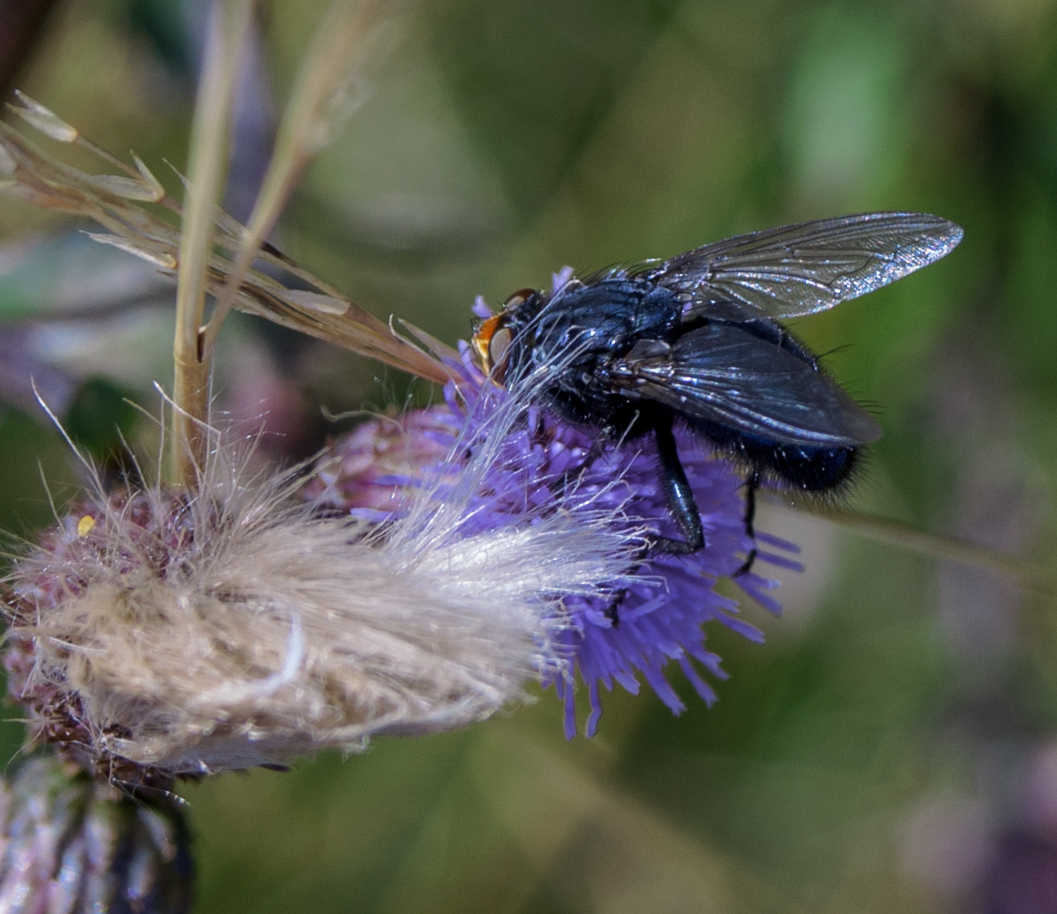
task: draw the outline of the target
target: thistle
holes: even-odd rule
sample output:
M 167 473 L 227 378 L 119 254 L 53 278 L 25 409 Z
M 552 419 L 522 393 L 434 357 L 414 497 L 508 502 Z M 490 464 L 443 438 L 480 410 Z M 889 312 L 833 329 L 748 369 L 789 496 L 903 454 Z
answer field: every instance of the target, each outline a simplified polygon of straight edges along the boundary
M 0 911 L 141 911 L 156 914 L 182 914 L 191 910 L 193 899 L 188 829 L 178 802 L 164 795 L 133 799 L 117 789 L 93 779 L 69 763 L 53 758 L 36 758 L 24 762 L 0 783 Z
M 464 726 L 524 697 L 524 684 L 539 677 L 560 678 L 565 660 L 563 599 L 601 599 L 609 587 L 627 585 L 635 531 L 622 523 L 621 502 L 604 493 L 577 488 L 535 505 L 510 486 L 507 512 L 489 510 L 497 481 L 508 483 L 530 470 L 512 449 L 510 429 L 520 410 L 498 407 L 476 438 L 457 436 L 459 450 L 472 442 L 478 453 L 452 476 L 421 474 L 401 516 L 381 525 L 356 517 L 327 516 L 295 497 L 297 480 L 268 473 L 253 477 L 235 444 L 212 430 L 196 493 L 173 485 L 96 492 L 81 501 L 15 567 L 10 577 L 8 666 L 10 696 L 29 710 L 32 738 L 56 744 L 66 756 L 103 778 L 133 786 L 167 786 L 175 776 L 198 776 L 258 765 L 279 765 L 323 748 L 357 749 L 377 733 L 418 734 Z
M 538 671 L 544 686 L 553 686 L 565 704 L 565 735 L 576 734 L 576 679 L 587 686 L 590 714 L 582 731 L 594 735 L 602 712 L 601 691 L 618 685 L 637 694 L 640 675 L 675 714 L 686 707 L 665 676 L 669 663 L 677 664 L 708 705 L 717 697 L 699 671 L 725 679 L 719 657 L 705 648 L 705 623 L 716 621 L 757 643 L 764 634 L 741 618 L 737 601 L 716 591 L 717 582 L 738 572 L 754 542 L 745 530 L 743 479 L 733 466 L 686 440 L 679 444 L 692 457 L 685 462 L 708 535 L 708 547 L 690 556 L 643 555 L 648 533 L 669 532 L 670 515 L 656 479 L 655 456 L 650 450 L 631 446 L 598 449 L 596 439 L 534 405 L 543 378 L 528 378 L 512 392 L 494 387 L 479 371 L 466 343 L 457 376 L 445 386 L 445 405 L 366 423 L 335 443 L 305 491 L 312 501 L 385 522 L 406 516 L 406 500 L 425 480 L 452 479 L 467 465 L 457 455 L 474 452 L 496 423 L 506 429 L 495 457 L 481 466 L 479 490 L 468 504 L 475 527 L 532 524 L 535 517 L 568 512 L 606 515 L 614 530 L 626 536 L 626 563 L 612 579 L 601 565 L 588 569 L 590 589 L 559 595 L 566 620 L 558 634 L 562 661 L 555 669 Z M 733 578 L 744 593 L 777 615 L 781 609 L 770 595 L 777 583 L 754 572 Z M 799 570 L 794 545 L 757 531 L 756 542 L 777 548 L 758 551 L 758 561 Z M 553 278 L 560 285 L 566 272 Z
M 28 709 L 33 739 L 49 742 L 95 776 L 137 788 L 257 765 L 276 766 L 323 748 L 358 749 L 377 733 L 419 734 L 460 727 L 524 698 L 529 681 L 553 685 L 566 702 L 566 731 L 574 733 L 576 675 L 587 683 L 592 712 L 585 732 L 597 729 L 601 686 L 636 690 L 640 673 L 675 712 L 683 707 L 665 678 L 668 662 L 678 662 L 707 702 L 715 697 L 698 668 L 722 676 L 717 657 L 705 649 L 703 624 L 715 619 L 757 640 L 760 634 L 738 618 L 736 602 L 713 591 L 717 579 L 738 569 L 748 548 L 740 481 L 726 464 L 703 453 L 685 462 L 709 536 L 709 549 L 685 558 L 648 556 L 648 539 L 668 522 L 647 453 L 631 447 L 598 451 L 582 433 L 536 407 L 542 374 L 507 392 L 487 382 L 463 348 L 462 356 L 412 327 L 404 338 L 316 279 L 311 293 L 290 291 L 251 265 L 259 258 L 307 277 L 282 255 L 260 246 L 304 160 L 304 145 L 281 142 L 261 203 L 246 230 L 214 208 L 225 106 L 208 96 L 199 104 L 182 236 L 141 206 L 143 201 L 180 211 L 141 162 L 117 175 L 94 177 L 58 163 L 0 124 L 0 162 L 9 190 L 24 199 L 89 215 L 108 228 L 101 240 L 134 252 L 178 276 L 175 386 L 168 443 L 170 469 L 154 484 L 107 491 L 97 481 L 13 568 L 7 601 L 11 632 L 6 659 L 12 697 Z M 399 419 L 393 436 L 384 421 L 358 433 L 360 463 L 350 471 L 347 442 L 319 464 L 305 500 L 294 477 L 250 471 L 251 441 L 236 440 L 209 416 L 208 382 L 214 342 L 229 307 L 240 307 L 445 384 L 445 405 Z M 229 96 L 246 5 L 234 3 L 210 48 L 206 82 L 220 101 Z M 333 81 L 305 79 L 294 110 L 317 112 L 297 135 L 311 137 L 330 120 Z M 23 97 L 18 114 L 54 140 L 78 143 L 119 164 L 42 106 Z M 767 579 L 746 574 L 739 585 L 770 607 Z M 207 317 L 206 291 L 216 300 Z

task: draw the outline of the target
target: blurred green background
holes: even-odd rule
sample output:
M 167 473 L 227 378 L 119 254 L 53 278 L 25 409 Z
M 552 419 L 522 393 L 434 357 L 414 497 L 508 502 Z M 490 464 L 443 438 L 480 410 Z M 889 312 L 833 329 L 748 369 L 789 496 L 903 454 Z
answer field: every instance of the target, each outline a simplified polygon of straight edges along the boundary
M 962 224 L 966 241 L 938 266 L 795 327 L 855 396 L 877 407 L 886 430 L 851 501 L 854 507 L 1054 567 L 1057 428 L 1057 4 L 1044 0 L 886 0 L 809 3 L 795 0 L 439 0 L 402 8 L 399 43 L 373 79 L 370 96 L 294 197 L 276 241 L 298 261 L 379 314 L 403 316 L 449 342 L 466 336 L 476 293 L 497 304 L 518 287 L 547 285 L 550 271 L 667 256 L 728 235 L 798 220 L 881 208 L 931 211 Z M 876 543 L 827 522 L 770 507 L 759 525 L 802 544 L 807 572 L 783 576 L 781 621 L 750 605 L 745 615 L 768 633 L 762 648 L 719 628 L 709 638 L 731 676 L 710 711 L 671 673 L 690 710 L 677 720 L 651 695 L 609 695 L 599 737 L 565 743 L 555 696 L 462 733 L 420 740 L 378 740 L 363 757 L 313 759 L 287 774 L 258 771 L 185 788 L 197 837 L 201 912 L 628 912 L 1057 912 L 1057 618 L 1053 598 L 1003 576 Z M 23 537 L 46 523 L 79 480 L 67 449 L 32 401 L 30 375 L 80 443 L 102 461 L 118 446 L 117 426 L 134 442 L 153 434 L 121 398 L 153 407 L 152 381 L 170 383 L 171 293 L 140 263 L 82 240 L 63 219 L 5 200 L 0 205 L 0 527 Z M 72 0 L 57 4 L 10 80 L 115 152 L 133 149 L 160 175 L 184 164 L 203 4 L 165 0 Z M 312 451 L 329 431 L 318 409 L 382 408 L 422 394 L 393 373 L 240 319 L 228 329 L 218 385 L 221 405 L 241 417 L 269 411 L 274 450 L 286 459 Z M 325 3 L 275 3 L 261 9 L 257 75 L 243 96 L 229 208 L 243 216 L 300 54 Z M 7 755 L 15 754 L 21 730 L 6 724 Z

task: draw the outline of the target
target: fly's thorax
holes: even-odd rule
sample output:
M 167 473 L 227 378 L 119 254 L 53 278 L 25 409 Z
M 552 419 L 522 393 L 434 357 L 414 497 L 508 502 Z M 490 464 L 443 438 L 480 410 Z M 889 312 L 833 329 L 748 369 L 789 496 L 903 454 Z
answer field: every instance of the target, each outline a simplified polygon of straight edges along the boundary
M 540 312 L 540 326 L 552 328 L 548 334 L 554 336 L 576 333 L 591 340 L 591 345 L 619 356 L 637 340 L 644 337 L 667 338 L 678 331 L 684 304 L 672 291 L 646 280 L 618 276 L 591 282 L 567 284 Z
M 599 374 L 610 360 L 621 357 L 642 338 L 668 339 L 678 331 L 682 305 L 673 293 L 646 281 L 624 278 L 608 278 L 603 280 L 569 283 L 549 300 L 538 304 L 530 342 L 532 363 L 536 366 L 556 366 L 556 372 L 576 371 L 586 386 L 600 383 Z

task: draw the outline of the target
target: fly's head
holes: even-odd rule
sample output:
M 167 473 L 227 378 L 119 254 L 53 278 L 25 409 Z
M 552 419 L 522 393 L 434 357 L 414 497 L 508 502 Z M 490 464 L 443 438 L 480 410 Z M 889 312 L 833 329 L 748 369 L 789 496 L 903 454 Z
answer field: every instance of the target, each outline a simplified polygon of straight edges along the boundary
M 475 323 L 472 344 L 482 370 L 497 384 L 504 385 L 512 368 L 517 368 L 519 363 L 518 353 L 522 347 L 518 341 L 538 312 L 538 306 L 543 298 L 542 293 L 532 289 L 522 289 L 510 296 L 499 313 Z

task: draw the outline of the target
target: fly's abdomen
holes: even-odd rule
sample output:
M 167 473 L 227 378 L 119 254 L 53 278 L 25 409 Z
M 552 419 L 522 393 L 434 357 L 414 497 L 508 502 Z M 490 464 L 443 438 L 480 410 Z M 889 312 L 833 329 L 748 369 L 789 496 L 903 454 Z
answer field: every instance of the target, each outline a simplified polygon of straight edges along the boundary
M 767 466 L 783 487 L 810 492 L 839 491 L 849 480 L 857 464 L 860 449 L 855 447 L 815 448 L 796 445 L 777 445 L 761 442 L 759 453 L 754 455 L 757 460 Z

